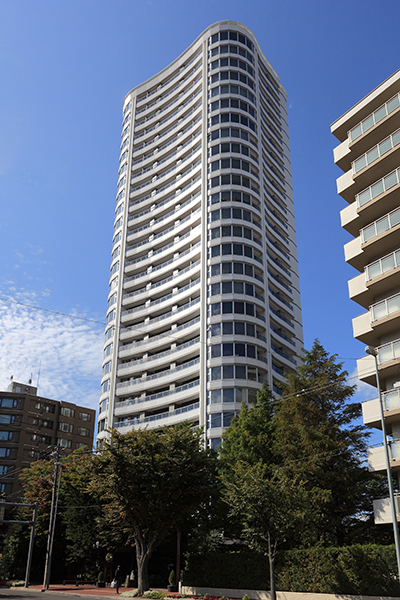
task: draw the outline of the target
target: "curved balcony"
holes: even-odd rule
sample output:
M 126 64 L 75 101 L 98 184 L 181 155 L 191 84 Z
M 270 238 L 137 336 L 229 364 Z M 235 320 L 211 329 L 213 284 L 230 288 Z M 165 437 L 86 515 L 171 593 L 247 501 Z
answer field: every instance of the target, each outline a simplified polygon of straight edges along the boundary
M 158 428 L 165 426 L 172 426 L 180 423 L 184 420 L 197 422 L 199 419 L 199 402 L 169 411 L 153 415 L 142 417 L 137 417 L 133 419 L 117 423 L 114 423 L 114 427 L 119 429 L 122 434 L 127 432 L 132 429 L 138 429 L 145 426 L 149 429 Z
M 171 384 L 183 379 L 193 377 L 199 373 L 199 367 L 200 359 L 196 358 L 186 363 L 182 364 L 170 369 L 146 376 L 144 376 L 126 381 L 117 383 L 116 388 L 116 395 L 119 396 L 134 392 L 138 387 L 140 385 L 147 389 L 158 386 Z
M 384 413 L 385 425 L 388 434 L 392 433 L 392 423 L 398 423 L 400 419 L 400 388 L 394 388 L 381 394 L 382 398 L 382 404 Z M 377 429 L 381 429 L 381 418 L 379 402 L 379 398 L 375 398 L 375 399 L 362 403 L 363 418 L 364 424 Z
M 198 379 L 194 381 L 177 387 L 173 389 L 143 397 L 139 396 L 133 399 L 128 399 L 121 401 L 117 401 L 115 405 L 115 414 L 117 417 L 124 416 L 128 416 L 135 412 L 147 410 L 152 410 L 180 402 L 184 400 L 190 400 L 198 398 L 199 392 L 200 380 Z
M 389 343 L 376 348 L 378 355 L 378 366 L 380 377 L 382 381 L 390 377 L 394 377 L 398 374 L 400 365 L 400 338 Z M 373 356 L 365 356 L 357 360 L 358 375 L 360 379 L 374 386 L 376 385 L 375 366 L 375 362 Z

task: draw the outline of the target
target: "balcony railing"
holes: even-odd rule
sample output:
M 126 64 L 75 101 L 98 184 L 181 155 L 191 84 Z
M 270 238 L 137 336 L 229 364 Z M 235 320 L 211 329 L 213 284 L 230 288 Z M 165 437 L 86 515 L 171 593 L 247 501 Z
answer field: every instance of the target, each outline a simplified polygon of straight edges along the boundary
M 396 209 L 368 226 L 360 230 L 361 242 L 364 243 L 372 239 L 377 236 L 383 232 L 387 231 L 394 227 L 400 223 L 400 209 Z
M 200 362 L 200 358 L 196 358 L 196 359 L 178 366 L 172 369 L 170 369 L 150 375 L 145 377 L 133 378 L 127 381 L 117 383 L 117 388 L 129 387 L 135 385 L 139 383 L 143 383 L 151 381 L 168 375 L 173 374 L 181 370 L 194 366 Z
M 395 269 L 400 265 L 400 250 L 397 250 L 382 258 L 375 262 L 370 264 L 365 267 L 365 274 L 367 282 L 385 273 Z
M 400 340 L 396 340 L 392 342 L 379 347 L 378 350 L 378 360 L 379 364 L 383 364 L 389 362 L 393 360 L 400 359 Z
M 396 185 L 400 182 L 400 168 L 387 175 L 356 195 L 356 202 L 357 208 L 359 208 L 371 200 L 376 198 Z
M 353 174 L 356 174 L 367 166 L 371 164 L 388 152 L 400 144 L 400 129 L 399 129 L 372 148 L 352 163 Z
M 136 418 L 113 424 L 117 428 L 147 423 L 153 422 L 158 420 L 162 420 L 167 418 L 180 415 L 195 410 L 199 408 L 199 402 L 194 403 L 194 404 L 159 414 L 141 418 Z
M 400 408 L 400 389 L 392 389 L 382 394 L 382 402 L 384 411 L 389 411 L 394 410 Z
M 350 142 L 353 142 L 392 112 L 400 105 L 399 100 L 399 94 L 397 94 L 387 102 L 365 118 L 365 119 L 350 130 L 348 134 Z
M 396 294 L 382 301 L 375 304 L 370 307 L 371 322 L 374 322 L 378 320 L 400 311 L 400 294 Z
M 139 397 L 123 401 L 117 401 L 115 406 L 118 408 L 123 408 L 123 407 L 135 404 L 140 404 L 145 402 L 149 402 L 170 396 L 172 396 L 184 391 L 191 389 L 200 385 L 200 380 L 196 380 L 190 383 L 175 388 L 175 389 L 162 392 L 155 394 L 150 395 L 143 397 Z

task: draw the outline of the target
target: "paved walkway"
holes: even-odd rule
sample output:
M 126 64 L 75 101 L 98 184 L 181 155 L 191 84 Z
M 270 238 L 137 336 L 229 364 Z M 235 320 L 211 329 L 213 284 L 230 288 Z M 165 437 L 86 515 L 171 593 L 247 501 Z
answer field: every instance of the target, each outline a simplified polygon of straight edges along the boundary
M 64 586 L 60 584 L 50 584 L 48 592 L 57 592 L 83 596 L 109 597 L 117 595 L 115 589 L 108 587 L 103 588 L 90 585 L 80 585 L 78 586 L 69 584 Z M 30 585 L 28 589 L 37 592 L 42 590 L 43 585 Z M 133 590 L 137 588 L 131 588 L 119 587 L 120 595 L 124 592 Z M 13 588 L 16 589 L 26 589 L 24 588 Z

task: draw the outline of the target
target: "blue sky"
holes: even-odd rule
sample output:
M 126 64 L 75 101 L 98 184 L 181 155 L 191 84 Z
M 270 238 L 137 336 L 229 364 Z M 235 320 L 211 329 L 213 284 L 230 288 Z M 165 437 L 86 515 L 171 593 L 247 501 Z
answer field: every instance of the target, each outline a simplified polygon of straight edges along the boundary
M 308 349 L 317 336 L 328 351 L 343 357 L 350 374 L 355 370 L 355 359 L 363 354 L 363 346 L 352 338 L 351 318 L 363 311 L 348 299 L 347 280 L 356 273 L 344 263 L 343 244 L 350 238 L 340 227 L 339 210 L 346 205 L 336 194 L 336 178 L 340 173 L 331 159 L 336 140 L 330 133 L 330 124 L 400 67 L 398 42 L 399 0 L 246 0 L 185 0 L 63 0 L 0 0 L 0 297 L 98 321 L 81 321 L 0 300 L 0 389 L 6 389 L 10 375 L 25 382 L 32 374 L 35 383 L 40 365 L 40 394 L 83 403 L 97 408 L 109 268 L 121 126 L 121 108 L 125 93 L 169 64 L 211 23 L 225 19 L 238 20 L 250 28 L 287 91 L 305 344 Z

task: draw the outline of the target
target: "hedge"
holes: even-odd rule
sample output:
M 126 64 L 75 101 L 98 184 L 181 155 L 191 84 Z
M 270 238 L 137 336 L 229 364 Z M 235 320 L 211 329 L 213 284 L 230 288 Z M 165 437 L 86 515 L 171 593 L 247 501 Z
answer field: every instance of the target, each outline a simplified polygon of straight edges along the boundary
M 397 580 L 397 564 L 394 546 L 382 546 L 369 544 L 335 548 L 316 548 L 288 551 L 277 558 L 276 569 L 276 589 L 283 591 L 343 594 L 400 596 L 400 586 Z M 190 586 L 259 589 L 269 590 L 269 570 L 267 557 L 246 550 L 238 552 L 211 554 L 189 557 L 183 583 Z

